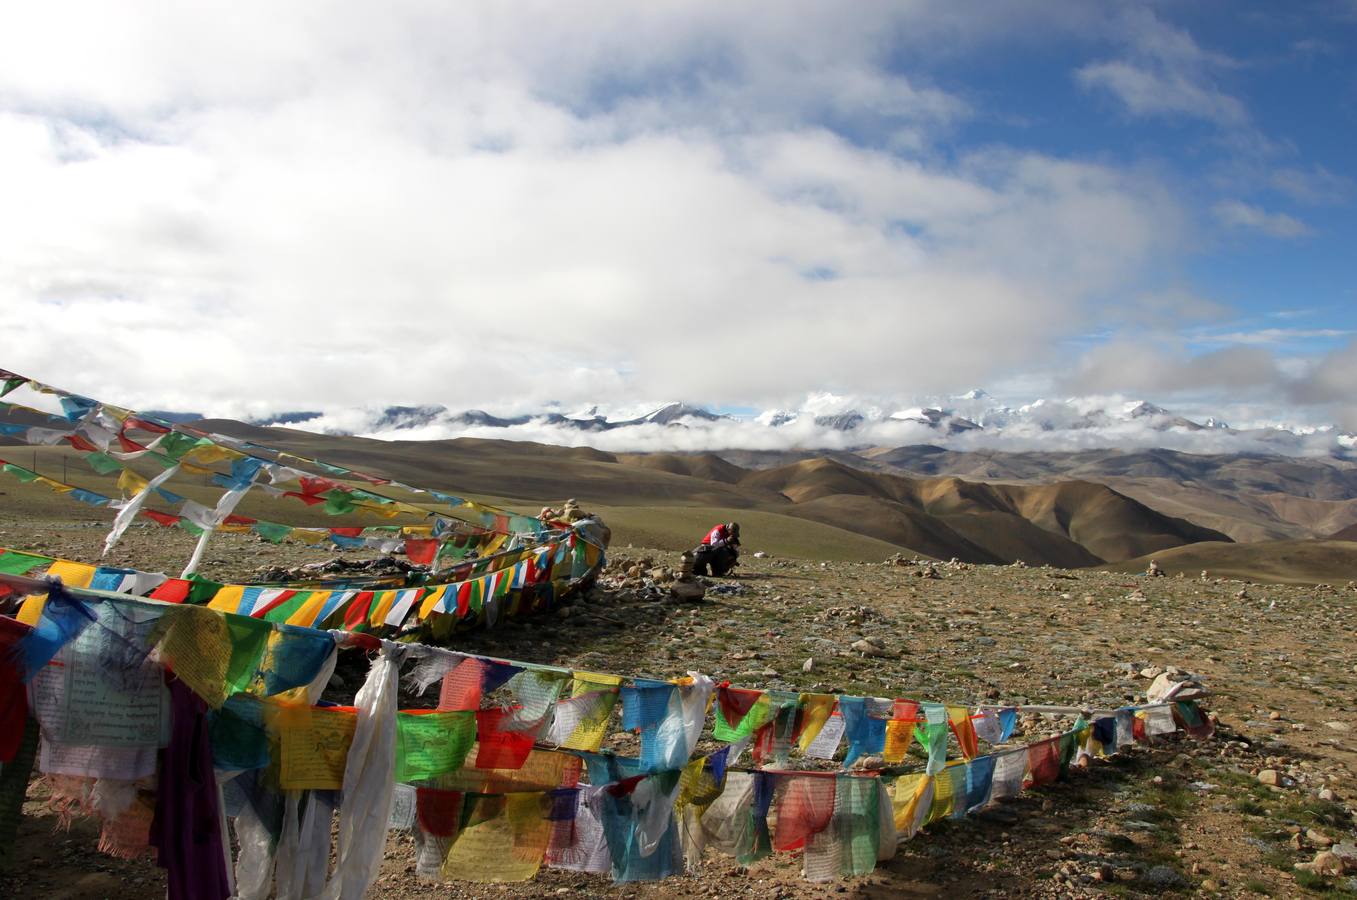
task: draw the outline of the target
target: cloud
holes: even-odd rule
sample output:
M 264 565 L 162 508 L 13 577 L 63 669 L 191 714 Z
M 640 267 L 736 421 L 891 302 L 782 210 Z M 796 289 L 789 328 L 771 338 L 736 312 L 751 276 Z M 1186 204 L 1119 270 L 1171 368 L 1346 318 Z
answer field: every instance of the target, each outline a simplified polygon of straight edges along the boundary
M 1221 89 L 1216 82 L 1215 73 L 1234 67 L 1234 61 L 1227 56 L 1204 49 L 1185 31 L 1169 25 L 1145 7 L 1128 7 L 1114 19 L 1115 33 L 1125 50 L 1126 57 L 1090 63 L 1075 70 L 1075 80 L 1084 90 L 1108 92 L 1134 117 L 1180 117 L 1200 119 L 1228 128 L 1240 128 L 1249 122 L 1249 114 L 1243 102 Z
M 1224 125 L 1238 125 L 1247 121 L 1248 115 L 1241 101 L 1201 82 L 1185 72 L 1159 71 L 1124 61 L 1114 60 L 1086 65 L 1076 71 L 1076 81 L 1087 90 L 1105 90 L 1117 98 L 1131 115 L 1141 117 L 1160 115 L 1198 118 Z
M 1194 390 L 1261 388 L 1279 385 L 1284 379 L 1271 352 L 1257 347 L 1233 347 L 1194 356 L 1189 356 L 1159 346 L 1151 339 L 1132 340 L 1120 339 L 1093 349 L 1081 359 L 1076 370 L 1061 384 L 1064 390 L 1079 394 L 1130 391 L 1166 393 Z
M 1352 335 L 1354 331 L 1347 329 L 1321 328 L 1317 329 L 1282 328 L 1267 328 L 1248 331 L 1235 331 L 1197 335 L 1193 337 L 1194 342 L 1242 345 L 1268 345 L 1287 344 L 1318 339 L 1332 339 Z
M 1168 192 L 1147 174 L 1000 147 L 952 155 L 935 152 L 932 141 L 974 113 L 968 101 L 896 66 L 901 41 L 928 41 L 929 5 L 872 5 L 852 16 L 820 3 L 752 15 L 724 4 L 453 5 L 400 4 L 320 10 L 244 4 L 134 12 L 90 5 L 72 32 L 69 14 L 38 5 L 7 10 L 0 32 L 0 301 L 7 313 L 7 366 L 123 404 L 244 415 L 291 409 L 336 409 L 375 397 L 384 403 L 525 407 L 682 396 L 707 402 L 774 405 L 816 389 L 886 394 L 950 389 L 1049 358 L 1063 337 L 1085 326 L 1108 295 L 1133 288 L 1141 272 L 1175 252 L 1187 216 Z
M 1290 389 L 1292 400 L 1302 404 L 1332 404 L 1338 411 L 1340 425 L 1348 430 L 1357 431 L 1357 397 L 1352 386 L 1357 385 L 1357 341 L 1352 341 L 1328 354 L 1304 375 L 1293 382 Z
M 1266 176 L 1270 186 L 1297 201 L 1316 205 L 1344 203 L 1352 194 L 1353 183 L 1350 178 L 1336 174 L 1321 166 L 1306 168 L 1292 166 L 1278 168 Z
M 1237 200 L 1220 201 L 1213 207 L 1213 211 L 1218 220 L 1228 227 L 1261 231 L 1269 236 L 1281 238 L 1296 238 L 1312 234 L 1310 227 L 1303 222 L 1285 213 L 1270 213 L 1260 207 Z
M 1017 410 L 1002 406 L 990 410 L 983 429 L 950 433 L 910 419 L 889 415 L 860 398 L 824 395 L 807 397 L 799 417 L 777 427 L 759 419 L 686 420 L 676 425 L 638 424 L 602 431 L 587 431 L 537 420 L 507 427 L 472 426 L 444 418 L 408 429 L 371 428 L 381 411 L 348 410 L 292 426 L 315 432 L 352 433 L 383 440 L 443 440 L 462 437 L 532 442 L 599 449 L 612 452 L 837 451 L 926 444 L 960 450 L 1045 451 L 1161 447 L 1196 453 L 1260 453 L 1301 456 L 1329 456 L 1352 449 L 1335 431 L 1291 425 L 1288 431 L 1263 417 L 1240 431 L 1185 425 L 1170 412 L 1128 417 L 1127 410 L 1140 405 L 1121 395 L 1077 397 L 1061 401 L 1040 401 Z M 848 431 L 815 422 L 815 417 L 849 410 L 867 413 L 866 421 Z M 1247 411 L 1230 407 L 1230 413 Z

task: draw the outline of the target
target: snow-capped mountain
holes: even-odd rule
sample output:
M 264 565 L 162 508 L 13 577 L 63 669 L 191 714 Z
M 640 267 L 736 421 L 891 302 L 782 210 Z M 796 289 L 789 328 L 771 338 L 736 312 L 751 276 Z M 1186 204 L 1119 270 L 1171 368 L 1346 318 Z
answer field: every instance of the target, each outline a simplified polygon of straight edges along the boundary
M 559 408 L 504 416 L 475 408 L 454 413 L 443 406 L 392 406 L 371 410 L 345 410 L 296 421 L 288 415 L 288 425 L 313 431 L 410 440 L 462 437 L 493 437 L 617 450 L 844 449 L 932 444 L 963 449 L 1089 449 L 1101 447 L 1161 447 L 1201 452 L 1252 452 L 1357 456 L 1357 438 L 1335 428 L 1258 423 L 1246 428 L 1232 428 L 1216 415 L 1192 419 L 1145 400 L 1116 397 L 1043 398 L 1017 404 L 1003 403 L 980 388 L 911 406 L 861 402 L 830 394 L 814 394 L 796 409 L 773 409 L 747 416 L 724 415 L 693 404 L 677 402 L 655 405 L 642 413 L 635 407 L 615 413 L 596 405 L 563 413 Z

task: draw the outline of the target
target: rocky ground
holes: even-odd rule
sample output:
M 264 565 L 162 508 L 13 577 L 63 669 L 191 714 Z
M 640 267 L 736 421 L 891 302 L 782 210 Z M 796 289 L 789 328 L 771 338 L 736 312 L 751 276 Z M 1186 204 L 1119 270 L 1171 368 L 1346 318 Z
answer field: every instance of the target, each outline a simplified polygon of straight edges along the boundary
M 712 856 L 704 873 L 652 885 L 612 886 L 606 879 L 545 870 L 530 884 L 498 886 L 455 884 L 433 887 L 415 880 L 409 833 L 392 833 L 377 891 L 386 897 L 447 896 L 807 897 L 838 893 L 862 896 L 1148 896 L 1168 893 L 1231 896 L 1357 896 L 1357 867 L 1343 871 L 1357 807 L 1357 662 L 1354 586 L 1270 586 L 1227 581 L 1013 567 L 978 567 L 897 559 L 873 565 L 746 557 L 734 578 L 712 580 L 701 602 L 675 601 L 667 588 L 676 556 L 614 547 L 612 565 L 591 595 L 548 616 L 462 636 L 457 645 L 468 652 L 658 678 L 695 670 L 743 685 L 948 700 L 1110 706 L 1140 699 L 1153 676 L 1170 666 L 1198 675 L 1214 693 L 1208 705 L 1220 721 L 1212 741 L 1171 740 L 1074 771 L 1070 780 L 967 820 L 932 825 L 871 876 L 828 886 L 803 883 L 795 858 L 777 857 L 746 869 Z M 35 783 L 15 851 L 16 869 L 0 879 L 0 896 L 163 897 L 163 878 L 149 861 L 123 862 L 98 855 L 88 827 L 57 834 Z M 213 543 L 204 574 L 241 579 L 260 567 L 323 558 L 315 549 L 223 534 Z M 0 544 L 93 560 L 104 535 L 102 522 L 83 527 L 57 522 L 37 533 L 0 513 Z M 175 572 L 190 550 L 187 535 L 135 528 L 109 561 Z M 1025 741 L 1059 730 L 1062 722 L 1030 719 Z M 339 669 L 349 691 L 361 677 L 361 659 Z

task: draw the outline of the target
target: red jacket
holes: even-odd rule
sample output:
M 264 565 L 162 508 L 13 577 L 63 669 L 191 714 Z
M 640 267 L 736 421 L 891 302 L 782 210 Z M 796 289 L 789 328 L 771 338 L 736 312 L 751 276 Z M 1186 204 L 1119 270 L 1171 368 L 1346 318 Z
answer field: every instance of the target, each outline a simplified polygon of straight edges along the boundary
M 719 547 L 732 542 L 731 536 L 725 524 L 717 524 L 702 540 L 702 545 L 713 547 Z M 738 543 L 737 540 L 732 543 Z

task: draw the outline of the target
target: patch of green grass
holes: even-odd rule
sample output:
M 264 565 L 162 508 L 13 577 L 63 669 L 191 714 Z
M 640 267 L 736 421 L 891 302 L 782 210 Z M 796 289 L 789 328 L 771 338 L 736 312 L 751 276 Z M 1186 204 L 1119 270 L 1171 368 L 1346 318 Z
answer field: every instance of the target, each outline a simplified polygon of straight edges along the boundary
M 1303 825 L 1325 825 L 1337 828 L 1346 828 L 1349 824 L 1349 816 L 1342 806 L 1332 801 L 1325 801 L 1311 798 L 1289 797 L 1277 811 L 1280 816 Z
M 1259 879 L 1250 879 L 1242 885 L 1246 891 L 1264 896 L 1273 896 L 1272 889 L 1270 885 Z
M 1303 870 L 1298 870 L 1294 872 L 1296 885 L 1306 890 L 1317 892 L 1326 892 L 1331 887 L 1325 877 L 1309 871 Z
M 1234 801 L 1233 805 L 1236 810 L 1246 815 L 1261 816 L 1265 815 L 1267 811 L 1265 807 L 1250 798 L 1239 798 Z
M 1280 848 L 1262 852 L 1261 860 L 1265 865 L 1289 874 L 1294 872 L 1294 858 L 1292 853 Z

